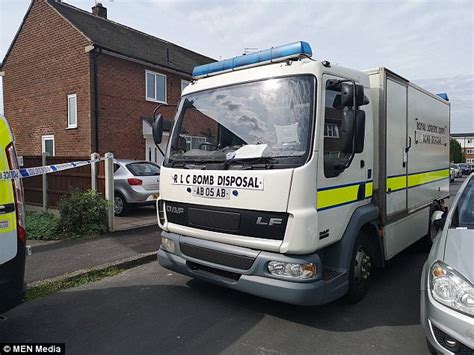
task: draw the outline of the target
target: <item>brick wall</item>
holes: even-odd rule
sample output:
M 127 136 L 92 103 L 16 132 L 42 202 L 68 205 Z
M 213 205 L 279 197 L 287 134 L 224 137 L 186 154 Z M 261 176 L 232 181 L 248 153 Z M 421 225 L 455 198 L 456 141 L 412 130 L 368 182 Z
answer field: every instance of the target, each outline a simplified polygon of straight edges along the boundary
M 41 135 L 55 135 L 55 156 L 88 156 L 91 150 L 91 124 L 90 115 L 91 111 L 90 92 L 90 57 L 83 49 L 89 42 L 51 7 L 42 0 L 35 0 L 14 45 L 4 65 L 4 112 L 11 125 L 17 144 L 19 155 L 41 155 Z M 77 93 L 78 129 L 67 129 L 67 94 Z
M 145 101 L 145 69 L 167 75 L 167 104 L 178 104 L 181 93 L 181 79 L 187 79 L 178 75 L 158 70 L 158 69 L 105 54 L 100 54 L 98 58 L 99 125 L 99 150 L 101 154 L 109 151 L 113 153 L 115 157 L 122 159 L 145 159 L 145 140 L 143 135 L 142 116 L 152 116 L 154 110 L 158 104 L 153 102 Z M 165 107 L 159 110 L 167 119 L 174 119 L 175 107 Z

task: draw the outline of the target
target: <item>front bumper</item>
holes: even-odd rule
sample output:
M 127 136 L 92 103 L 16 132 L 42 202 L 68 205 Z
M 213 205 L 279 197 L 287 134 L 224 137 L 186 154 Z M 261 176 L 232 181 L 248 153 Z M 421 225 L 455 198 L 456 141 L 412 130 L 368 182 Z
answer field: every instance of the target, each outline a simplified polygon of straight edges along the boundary
M 173 240 L 176 249 L 173 254 L 160 248 L 158 252 L 158 259 L 161 266 L 179 273 L 243 292 L 281 302 L 299 305 L 315 305 L 327 303 L 341 297 L 346 293 L 348 286 L 347 274 L 333 270 L 328 274 L 323 275 L 321 262 L 317 253 L 302 256 L 298 255 L 287 256 L 283 254 L 260 251 L 188 237 L 172 233 L 163 232 L 162 236 Z M 318 271 L 317 278 L 310 280 L 292 280 L 282 277 L 278 278 L 270 274 L 267 269 L 268 262 L 272 260 L 297 263 L 315 263 Z M 239 268 L 223 264 L 242 264 L 241 260 L 249 260 L 253 260 L 249 268 L 245 267 Z M 199 252 L 191 257 L 182 251 L 184 246 L 193 248 Z
M 456 354 L 441 344 L 442 340 L 446 335 L 460 343 L 462 353 L 474 353 L 474 318 L 465 315 L 447 307 L 434 300 L 429 289 L 425 288 L 420 295 L 420 301 L 421 323 L 425 330 L 425 333 L 428 340 L 438 352 L 445 354 Z

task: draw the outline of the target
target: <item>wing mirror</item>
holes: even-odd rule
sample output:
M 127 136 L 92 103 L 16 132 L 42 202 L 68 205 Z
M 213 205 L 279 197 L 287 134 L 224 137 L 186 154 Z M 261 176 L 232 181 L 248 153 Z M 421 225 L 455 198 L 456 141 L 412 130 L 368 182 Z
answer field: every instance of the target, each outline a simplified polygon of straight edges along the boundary
M 438 211 L 434 211 L 431 218 L 431 222 L 433 226 L 437 230 L 439 230 L 443 228 L 445 221 L 445 212 L 437 210 Z
M 369 104 L 369 100 L 364 94 L 364 89 L 363 85 L 356 84 L 354 88 L 353 82 L 343 82 L 341 85 L 341 105 L 344 107 L 354 107 L 354 103 L 353 99 L 355 94 L 356 107 L 361 106 Z
M 361 110 L 344 110 L 340 130 L 341 128 L 341 133 L 340 152 L 348 154 L 357 153 L 361 153 L 364 149 L 365 123 L 365 112 Z
M 158 146 L 161 142 L 162 141 L 163 129 L 163 123 L 164 119 L 162 114 L 159 114 L 154 120 L 152 126 L 152 130 L 154 143 Z

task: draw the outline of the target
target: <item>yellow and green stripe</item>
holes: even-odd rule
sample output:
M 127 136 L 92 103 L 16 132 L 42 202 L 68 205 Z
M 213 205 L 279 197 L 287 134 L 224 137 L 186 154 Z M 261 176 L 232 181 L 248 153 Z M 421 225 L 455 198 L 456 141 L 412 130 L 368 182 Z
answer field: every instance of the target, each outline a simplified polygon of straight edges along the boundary
M 439 169 L 414 173 L 408 175 L 404 175 L 392 176 L 387 178 L 386 191 L 389 192 L 393 192 L 401 190 L 408 188 L 411 188 L 442 180 L 449 178 L 449 168 Z
M 372 196 L 373 188 L 373 181 L 365 181 L 345 185 L 341 185 L 322 188 L 317 190 L 317 210 L 320 211 L 349 204 L 369 198 Z M 364 195 L 360 199 L 359 192 L 360 188 L 364 188 Z M 365 186 L 359 187 L 363 184 Z

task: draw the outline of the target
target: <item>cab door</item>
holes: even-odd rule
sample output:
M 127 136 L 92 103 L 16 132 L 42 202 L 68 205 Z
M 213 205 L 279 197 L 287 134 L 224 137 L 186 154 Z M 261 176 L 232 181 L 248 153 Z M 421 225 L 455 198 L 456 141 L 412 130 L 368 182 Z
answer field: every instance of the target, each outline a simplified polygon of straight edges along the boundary
M 371 170 L 367 163 L 367 146 L 359 153 L 353 153 L 343 152 L 344 135 L 348 134 L 344 128 L 343 118 L 345 110 L 352 110 L 352 108 L 341 106 L 341 88 L 332 86 L 332 82 L 347 79 L 330 75 L 324 75 L 321 104 L 323 117 L 320 121 L 319 136 L 319 159 L 317 189 L 317 208 L 319 216 L 319 237 L 328 241 L 340 239 L 352 215 L 356 208 L 368 202 L 367 198 L 371 196 L 372 192 L 371 176 L 368 175 Z M 365 107 L 360 107 L 359 110 L 365 110 Z
M 15 257 L 17 253 L 17 233 L 16 212 L 15 199 L 12 180 L 2 180 L 0 182 L 0 265 L 1 265 L 9 261 Z M 15 168 L 17 163 L 12 161 L 17 158 L 12 153 L 11 160 L 12 160 L 9 164 L 8 152 L 9 148 L 13 152 L 12 137 L 8 124 L 4 118 L 0 116 L 0 172 L 11 170 L 11 165 L 15 164 Z

